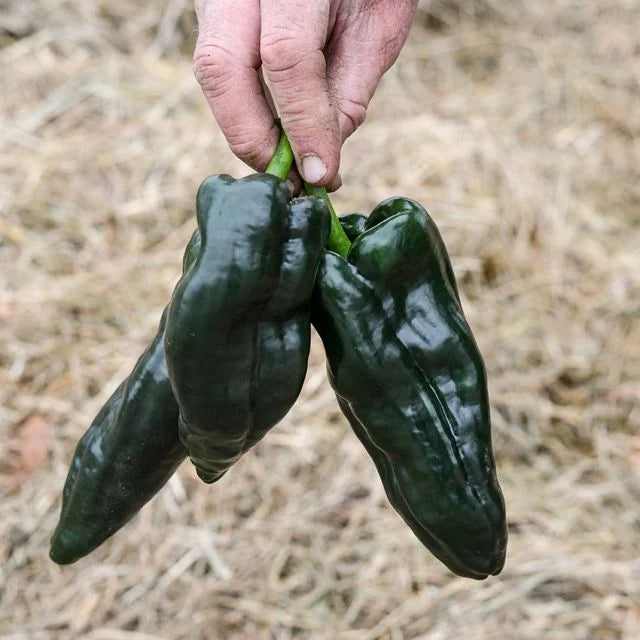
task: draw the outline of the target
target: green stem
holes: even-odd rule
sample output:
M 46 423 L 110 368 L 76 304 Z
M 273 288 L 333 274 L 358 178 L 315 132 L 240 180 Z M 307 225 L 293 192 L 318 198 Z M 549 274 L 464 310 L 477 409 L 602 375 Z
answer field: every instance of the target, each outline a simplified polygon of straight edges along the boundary
M 325 188 L 312 185 L 305 182 L 304 184 L 305 190 L 308 195 L 319 197 L 324 200 L 329 210 L 331 217 L 331 227 L 327 245 L 330 250 L 345 258 L 350 248 L 351 244 L 343 229 L 330 199 Z M 276 176 L 284 180 L 287 178 L 293 161 L 293 155 L 291 147 L 285 132 L 281 129 L 280 138 L 275 153 L 266 170 L 266 173 Z
M 293 160 L 293 155 L 291 147 L 285 133 L 281 130 L 280 138 L 275 152 L 265 172 L 266 173 L 273 175 L 283 180 L 287 179 Z
M 351 246 L 351 243 L 344 231 L 331 201 L 325 188 L 304 183 L 306 194 L 322 198 L 326 203 L 331 216 L 331 227 L 327 245 L 330 250 L 338 254 L 344 258 L 346 258 Z

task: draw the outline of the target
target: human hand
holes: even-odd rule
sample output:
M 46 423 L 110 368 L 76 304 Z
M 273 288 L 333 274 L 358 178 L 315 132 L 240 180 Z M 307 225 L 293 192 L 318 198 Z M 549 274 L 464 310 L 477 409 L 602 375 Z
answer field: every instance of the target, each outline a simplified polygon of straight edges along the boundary
M 340 151 L 343 142 L 364 121 L 368 105 L 382 76 L 395 62 L 407 37 L 418 0 L 195 0 L 199 33 L 194 55 L 194 71 L 212 111 L 234 154 L 258 171 L 264 170 L 274 152 L 279 135 L 270 101 L 274 102 L 293 149 L 297 166 L 308 183 L 337 188 Z M 270 88 L 267 92 L 261 80 L 261 72 Z

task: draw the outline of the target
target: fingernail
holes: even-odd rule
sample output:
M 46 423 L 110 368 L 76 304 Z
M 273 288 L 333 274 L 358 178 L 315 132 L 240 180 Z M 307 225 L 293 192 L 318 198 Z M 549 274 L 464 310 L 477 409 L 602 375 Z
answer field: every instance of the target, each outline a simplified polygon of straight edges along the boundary
M 317 155 L 307 155 L 302 158 L 302 166 L 301 168 L 304 180 L 309 183 L 314 184 L 323 178 L 327 172 L 327 168 L 323 161 Z
M 295 194 L 295 185 L 293 181 L 289 178 L 288 178 L 285 183 L 286 186 L 291 197 Z

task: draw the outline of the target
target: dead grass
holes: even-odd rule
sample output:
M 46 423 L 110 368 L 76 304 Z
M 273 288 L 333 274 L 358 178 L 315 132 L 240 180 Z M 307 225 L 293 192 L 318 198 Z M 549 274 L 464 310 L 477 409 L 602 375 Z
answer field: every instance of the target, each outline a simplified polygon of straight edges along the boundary
M 640 637 L 640 55 L 637 43 L 638 0 L 530 3 L 423 1 L 409 44 L 377 93 L 368 121 L 345 147 L 342 172 L 345 186 L 334 199 L 339 210 L 366 210 L 389 194 L 407 194 L 425 203 L 440 224 L 461 282 L 465 308 L 485 356 L 491 383 L 496 454 L 512 532 L 504 574 L 480 584 L 453 577 L 424 551 L 388 505 L 372 464 L 338 412 L 324 377 L 323 353 L 317 344 L 303 396 L 286 420 L 214 488 L 202 485 L 187 464 L 137 518 L 99 551 L 65 570 L 47 560 L 49 538 L 58 515 L 60 492 L 74 444 L 150 338 L 179 271 L 181 251 L 193 226 L 193 198 L 199 182 L 211 172 L 245 173 L 217 131 L 189 69 L 194 27 L 189 1 L 33 0 L 0 4 L 0 419 L 3 447 L 0 470 L 0 632 L 6 640 L 76 638 L 95 640 L 298 638 L 335 639 L 630 639 Z

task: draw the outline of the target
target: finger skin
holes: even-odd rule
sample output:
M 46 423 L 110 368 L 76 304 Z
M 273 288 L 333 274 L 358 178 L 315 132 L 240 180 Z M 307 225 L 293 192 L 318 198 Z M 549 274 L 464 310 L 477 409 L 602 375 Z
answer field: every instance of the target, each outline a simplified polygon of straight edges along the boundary
M 258 171 L 263 171 L 274 153 L 279 133 L 274 121 L 274 111 L 278 112 L 293 149 L 299 174 L 312 184 L 326 186 L 331 192 L 340 186 L 339 159 L 342 144 L 364 121 L 368 105 L 382 76 L 396 60 L 406 40 L 418 0 L 207 0 L 196 0 L 196 10 L 200 30 L 194 56 L 194 71 L 215 117 L 234 154 Z
M 194 73 L 201 87 L 214 116 L 227 140 L 233 153 L 250 166 L 259 171 L 264 171 L 275 150 L 279 135 L 273 114 L 267 102 L 258 73 L 260 65 L 260 0 L 210 0 L 197 2 L 196 9 L 199 26 L 199 32 L 194 54 Z
M 338 112 L 339 126 L 342 142 L 364 122 L 368 105 L 383 75 L 395 62 L 407 38 L 417 5 L 417 0 L 357 0 L 350 3 L 342 3 L 336 17 L 336 24 L 326 51 L 328 84 Z
M 331 183 L 338 173 L 341 142 L 335 106 L 330 97 L 326 76 L 324 51 L 331 19 L 331 3 L 327 0 L 261 0 L 260 57 L 273 99 L 278 109 L 282 124 L 290 140 L 298 168 L 306 179 L 314 184 L 325 185 Z M 309 173 L 305 174 L 305 159 L 316 155 L 326 167 L 324 174 L 310 180 Z

